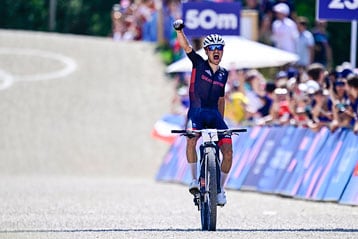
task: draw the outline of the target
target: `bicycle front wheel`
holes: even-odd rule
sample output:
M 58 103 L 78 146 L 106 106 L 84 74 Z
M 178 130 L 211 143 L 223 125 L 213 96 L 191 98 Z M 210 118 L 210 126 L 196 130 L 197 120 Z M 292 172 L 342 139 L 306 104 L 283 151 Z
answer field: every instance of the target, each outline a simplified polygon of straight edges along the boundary
M 216 231 L 217 211 L 217 172 L 216 155 L 214 151 L 215 150 L 211 150 L 206 154 L 207 158 L 206 173 L 205 177 L 206 187 L 206 192 L 204 196 L 204 200 L 201 211 L 202 227 L 203 230 Z

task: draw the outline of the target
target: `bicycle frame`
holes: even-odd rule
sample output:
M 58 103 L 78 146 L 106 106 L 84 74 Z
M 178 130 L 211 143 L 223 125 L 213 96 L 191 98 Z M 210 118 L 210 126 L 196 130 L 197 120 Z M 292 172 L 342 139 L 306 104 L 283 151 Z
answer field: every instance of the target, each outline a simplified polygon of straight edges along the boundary
M 208 160 L 210 160 L 215 159 L 215 163 L 217 171 L 217 184 L 218 182 L 217 190 L 218 194 L 221 191 L 220 186 L 220 159 L 219 148 L 217 144 L 216 143 L 218 140 L 218 135 L 216 130 L 210 129 L 206 129 L 208 130 L 202 131 L 203 142 L 200 146 L 200 176 L 205 179 L 205 182 L 208 182 L 208 167 L 209 163 Z M 204 193 L 205 193 L 209 192 L 206 184 L 206 189 Z

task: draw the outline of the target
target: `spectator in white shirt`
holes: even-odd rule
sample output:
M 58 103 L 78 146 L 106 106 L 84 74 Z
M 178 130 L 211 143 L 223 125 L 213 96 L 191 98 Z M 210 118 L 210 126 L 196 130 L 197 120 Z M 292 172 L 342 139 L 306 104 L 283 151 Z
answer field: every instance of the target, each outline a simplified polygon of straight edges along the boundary
M 276 5 L 273 8 L 277 18 L 272 24 L 272 36 L 275 47 L 279 48 L 279 49 L 293 53 L 297 53 L 297 43 L 299 34 L 296 23 L 288 17 L 290 12 L 288 5 L 284 3 L 280 3 Z
M 306 67 L 310 64 L 313 63 L 314 55 L 314 41 L 313 34 L 309 31 L 307 30 L 308 24 L 308 19 L 305 17 L 298 17 L 297 20 L 297 24 L 299 33 L 299 37 L 297 47 L 297 53 L 299 57 L 298 64 L 301 66 Z

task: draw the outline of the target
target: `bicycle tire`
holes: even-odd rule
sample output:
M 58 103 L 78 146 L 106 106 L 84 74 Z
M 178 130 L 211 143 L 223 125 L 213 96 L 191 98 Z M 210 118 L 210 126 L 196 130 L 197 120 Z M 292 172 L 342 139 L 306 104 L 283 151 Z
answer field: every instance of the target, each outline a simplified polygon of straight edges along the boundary
M 210 211 L 210 222 L 208 226 L 208 230 L 210 231 L 214 231 L 216 230 L 217 212 L 217 172 L 216 165 L 217 167 L 216 160 L 216 154 L 212 150 L 212 154 L 208 154 L 209 160 L 208 159 L 209 166 L 208 170 L 210 175 L 209 177 L 210 179 L 209 183 Z
M 206 153 L 207 161 L 207 170 L 208 176 L 207 174 L 206 182 L 209 193 L 203 196 L 207 195 L 206 201 L 204 198 L 202 205 L 201 210 L 202 230 L 216 231 L 217 211 L 217 182 L 216 155 L 213 149 L 211 149 Z

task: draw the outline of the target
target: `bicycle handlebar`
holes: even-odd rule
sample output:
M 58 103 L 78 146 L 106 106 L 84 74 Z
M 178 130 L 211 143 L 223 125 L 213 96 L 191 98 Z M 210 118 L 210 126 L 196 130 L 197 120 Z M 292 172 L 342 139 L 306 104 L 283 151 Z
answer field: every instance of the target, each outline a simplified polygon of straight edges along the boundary
M 247 132 L 247 129 L 242 128 L 240 129 L 225 129 L 217 130 L 215 131 L 219 134 L 217 135 L 233 135 L 231 134 L 236 133 Z M 181 134 L 185 136 L 199 134 L 199 135 L 204 131 L 208 129 L 204 129 L 202 130 L 171 130 L 171 133 L 176 133 Z

